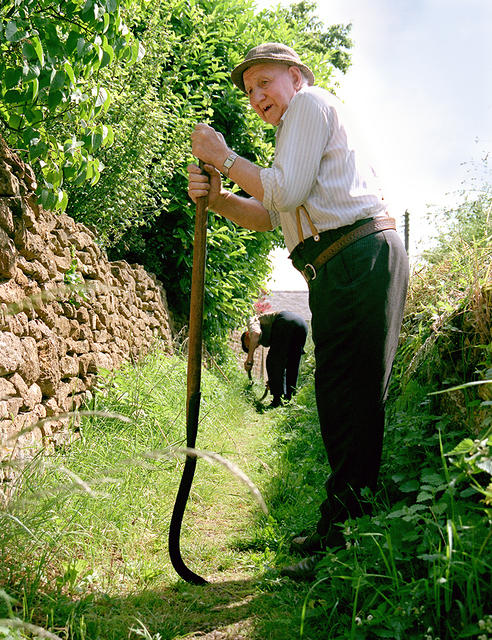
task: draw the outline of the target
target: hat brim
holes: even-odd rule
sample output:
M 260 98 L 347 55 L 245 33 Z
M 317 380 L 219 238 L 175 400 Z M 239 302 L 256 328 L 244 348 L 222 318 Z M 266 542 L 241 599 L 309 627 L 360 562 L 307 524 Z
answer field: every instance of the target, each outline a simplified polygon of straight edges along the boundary
M 281 64 L 289 66 L 296 66 L 301 70 L 307 79 L 309 85 L 312 86 L 314 83 L 314 75 L 310 68 L 301 63 L 294 62 L 291 58 L 276 56 L 275 58 L 269 57 L 259 57 L 244 61 L 235 67 L 231 73 L 231 77 L 232 81 L 242 92 L 246 93 L 246 91 L 243 79 L 243 73 L 249 68 L 258 64 L 266 63 L 271 64 Z

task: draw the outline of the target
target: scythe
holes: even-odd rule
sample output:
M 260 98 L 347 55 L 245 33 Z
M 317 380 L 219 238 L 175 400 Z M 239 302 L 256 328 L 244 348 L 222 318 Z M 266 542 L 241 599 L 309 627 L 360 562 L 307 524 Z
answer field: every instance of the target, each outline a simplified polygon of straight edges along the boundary
M 207 216 L 208 197 L 197 198 L 195 225 L 189 323 L 187 381 L 186 412 L 186 434 L 187 448 L 194 449 L 196 440 L 199 419 L 203 324 L 204 290 L 206 255 Z M 174 507 L 170 525 L 168 541 L 170 558 L 173 566 L 179 576 L 189 583 L 200 585 L 207 584 L 206 580 L 189 569 L 185 564 L 182 558 L 180 548 L 180 534 L 182 521 L 193 480 L 197 458 L 187 455 L 183 472 Z M 203 172 L 203 165 L 200 160 L 200 167 Z

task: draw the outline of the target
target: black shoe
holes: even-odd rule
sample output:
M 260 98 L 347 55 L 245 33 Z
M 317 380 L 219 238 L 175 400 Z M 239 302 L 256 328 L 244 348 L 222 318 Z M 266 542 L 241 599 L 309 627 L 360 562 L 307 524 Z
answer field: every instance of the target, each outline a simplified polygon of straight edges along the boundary
M 316 574 L 315 569 L 321 557 L 313 555 L 300 561 L 299 563 L 283 567 L 280 571 L 280 575 L 294 580 L 303 581 L 311 581 L 315 579 Z
M 283 405 L 281 397 L 274 397 L 270 405 L 268 406 L 271 408 L 276 408 Z
M 321 536 L 316 532 L 306 535 L 300 535 L 292 539 L 290 548 L 291 552 L 306 556 L 312 555 L 314 553 L 326 550 L 328 548 L 345 547 L 345 539 L 341 530 L 337 528 L 333 530 L 326 536 Z
M 291 552 L 306 556 L 309 556 L 316 552 L 322 551 L 325 548 L 324 539 L 316 532 L 306 535 L 299 535 L 292 539 L 290 547 Z

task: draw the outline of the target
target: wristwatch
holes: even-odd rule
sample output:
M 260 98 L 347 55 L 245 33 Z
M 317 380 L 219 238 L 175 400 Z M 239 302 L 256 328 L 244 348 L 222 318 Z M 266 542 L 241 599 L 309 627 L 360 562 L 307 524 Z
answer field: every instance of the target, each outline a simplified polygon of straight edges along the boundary
M 229 176 L 229 172 L 231 168 L 238 156 L 238 154 L 234 152 L 231 152 L 226 159 L 223 164 L 223 166 L 222 173 L 227 177 Z

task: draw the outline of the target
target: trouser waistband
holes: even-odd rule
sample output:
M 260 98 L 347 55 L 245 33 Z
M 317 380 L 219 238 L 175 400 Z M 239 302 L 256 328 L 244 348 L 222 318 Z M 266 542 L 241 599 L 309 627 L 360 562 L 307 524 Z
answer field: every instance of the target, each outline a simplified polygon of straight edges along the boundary
M 299 243 L 294 249 L 289 256 L 295 268 L 302 272 L 307 264 L 313 262 L 320 253 L 343 236 L 357 228 L 374 219 L 372 218 L 366 218 L 349 225 L 324 231 L 319 234 L 319 241 L 316 242 L 312 236 L 306 239 L 303 243 Z

